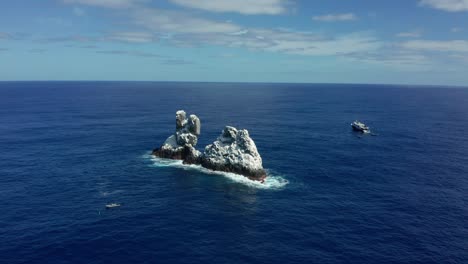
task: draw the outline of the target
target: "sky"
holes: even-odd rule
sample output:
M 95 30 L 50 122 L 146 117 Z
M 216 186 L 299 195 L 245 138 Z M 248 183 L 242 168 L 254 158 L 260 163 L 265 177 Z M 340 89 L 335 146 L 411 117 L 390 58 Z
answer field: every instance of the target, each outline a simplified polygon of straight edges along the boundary
M 422 84 L 468 86 L 468 0 L 208 0 L 16 0 L 0 2 L 0 80 L 97 80 L 249 82 L 350 83 Z

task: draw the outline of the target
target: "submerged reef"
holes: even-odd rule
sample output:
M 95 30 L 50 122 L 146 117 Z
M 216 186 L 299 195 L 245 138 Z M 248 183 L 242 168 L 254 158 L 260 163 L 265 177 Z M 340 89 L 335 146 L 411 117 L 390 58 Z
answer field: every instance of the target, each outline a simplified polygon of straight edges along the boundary
M 263 181 L 266 177 L 266 173 L 262 165 L 262 159 L 253 140 L 251 139 L 247 130 L 239 130 L 230 126 L 226 126 L 219 137 L 211 144 L 206 146 L 203 153 L 195 149 L 200 133 L 201 124 L 199 118 L 195 115 L 191 115 L 187 120 L 185 111 L 181 110 L 176 112 L 176 132 L 166 140 L 161 147 L 153 150 L 152 154 L 156 157 L 170 159 L 183 160 L 183 164 L 196 164 L 215 171 L 232 172 L 245 176 L 252 180 Z

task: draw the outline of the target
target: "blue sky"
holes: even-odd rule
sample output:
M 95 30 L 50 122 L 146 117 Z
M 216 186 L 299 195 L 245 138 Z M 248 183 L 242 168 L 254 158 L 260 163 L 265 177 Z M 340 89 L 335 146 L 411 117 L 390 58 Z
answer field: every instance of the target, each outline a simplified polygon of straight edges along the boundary
M 173 0 L 17 0 L 0 2 L 0 80 L 124 80 L 278 82 L 348 83 L 440 84 L 468 86 L 468 0 L 400 0 L 386 1 L 364 0 Z

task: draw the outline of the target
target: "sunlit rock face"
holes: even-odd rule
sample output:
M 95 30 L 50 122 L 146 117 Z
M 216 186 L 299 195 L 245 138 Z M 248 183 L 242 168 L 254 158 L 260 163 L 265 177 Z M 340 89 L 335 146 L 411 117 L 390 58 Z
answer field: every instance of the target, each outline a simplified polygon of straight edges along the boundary
M 263 181 L 266 177 L 266 173 L 262 166 L 262 160 L 254 142 L 250 137 L 247 130 L 239 130 L 230 126 L 226 126 L 221 135 L 211 144 L 206 147 L 203 153 L 195 149 L 200 133 L 201 126 L 200 119 L 195 115 L 190 115 L 187 120 L 185 111 L 181 110 L 176 112 L 176 132 L 168 138 L 161 147 L 154 150 L 152 154 L 158 157 L 162 158 L 182 160 L 186 164 L 198 164 L 206 168 L 217 171 L 231 172 L 243 175 L 253 180 Z
M 198 136 L 200 135 L 200 131 L 201 127 L 199 118 L 195 115 L 190 115 L 188 122 L 188 129 L 191 134 Z
M 262 159 L 253 140 L 251 139 L 247 130 L 238 130 L 234 127 L 226 126 L 221 135 L 211 144 L 205 147 L 204 153 L 201 157 L 201 165 L 206 168 L 219 171 L 231 172 L 243 175 L 254 180 L 262 180 L 266 177 L 266 173 L 262 165 Z
M 183 160 L 191 164 L 198 164 L 201 153 L 194 148 L 198 141 L 198 137 L 200 134 L 200 119 L 195 115 L 191 115 L 187 121 L 185 110 L 180 110 L 176 112 L 176 132 L 168 138 L 166 140 L 161 147 L 154 150 L 152 154 L 158 157 L 162 158 Z

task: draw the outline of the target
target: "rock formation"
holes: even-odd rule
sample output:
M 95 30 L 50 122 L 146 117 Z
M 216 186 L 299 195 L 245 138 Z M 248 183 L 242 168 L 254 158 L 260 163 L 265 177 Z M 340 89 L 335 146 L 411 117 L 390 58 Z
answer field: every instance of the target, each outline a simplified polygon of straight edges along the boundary
M 247 130 L 238 130 L 234 127 L 226 126 L 221 135 L 211 144 L 205 147 L 203 154 L 195 149 L 200 133 L 200 121 L 196 115 L 190 115 L 188 120 L 187 120 L 185 111 L 181 110 L 176 112 L 176 130 L 175 134 L 169 137 L 160 148 L 155 149 L 152 154 L 158 157 L 163 158 L 183 160 L 184 164 L 199 164 L 206 168 L 217 171 L 231 172 L 243 175 L 253 180 L 263 181 L 266 177 L 266 173 L 262 166 L 262 159 L 258 152 L 254 141 L 251 139 Z
M 191 164 L 198 164 L 201 153 L 194 148 L 198 141 L 198 137 L 200 133 L 200 119 L 195 115 L 190 115 L 189 120 L 187 120 L 185 111 L 181 110 L 176 112 L 176 132 L 168 138 L 166 140 L 161 147 L 154 150 L 152 154 L 158 157 L 162 158 L 184 160 L 184 162 Z
M 201 157 L 201 165 L 206 168 L 219 171 L 231 172 L 243 175 L 253 180 L 257 180 L 261 181 L 266 177 L 266 173 L 262 166 L 262 159 L 253 140 L 251 139 L 247 130 L 238 130 L 235 128 L 230 126 L 226 126 L 222 133 L 215 142 L 205 147 L 204 153 Z

